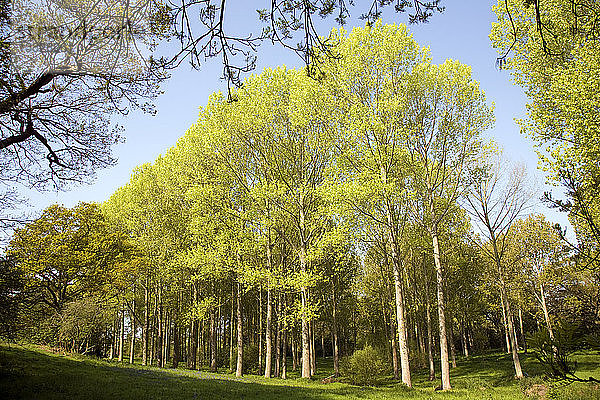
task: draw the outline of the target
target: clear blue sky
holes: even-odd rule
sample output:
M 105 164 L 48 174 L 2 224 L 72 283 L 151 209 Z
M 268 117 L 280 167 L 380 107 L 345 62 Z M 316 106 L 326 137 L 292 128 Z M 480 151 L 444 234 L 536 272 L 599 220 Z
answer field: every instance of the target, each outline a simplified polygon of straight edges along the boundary
M 417 42 L 423 46 L 429 46 L 435 62 L 440 63 L 448 58 L 455 59 L 472 66 L 473 75 L 486 93 L 489 102 L 495 102 L 496 125 L 487 134 L 502 146 L 507 157 L 513 161 L 525 163 L 529 173 L 539 182 L 540 192 L 548 189 L 543 186 L 544 176 L 537 168 L 538 161 L 531 142 L 521 135 L 514 119 L 525 116 L 526 99 L 521 88 L 513 85 L 508 71 L 498 70 L 495 65 L 497 53 L 491 46 L 488 36 L 495 16 L 492 10 L 493 1 L 485 0 L 455 1 L 445 0 L 446 12 L 434 15 L 429 23 L 409 26 Z M 156 117 L 135 112 L 124 120 L 126 142 L 113 148 L 119 162 L 113 167 L 99 172 L 96 180 L 92 184 L 73 187 L 67 192 L 47 193 L 28 192 L 32 206 L 30 211 L 36 213 L 53 203 L 71 206 L 80 201 L 103 202 L 119 187 L 127 182 L 134 167 L 143 163 L 154 161 L 159 154 L 164 154 L 169 147 L 173 146 L 198 117 L 198 107 L 205 105 L 210 93 L 227 88 L 224 81 L 220 80 L 221 68 L 220 59 L 206 62 L 198 72 L 186 66 L 175 72 L 164 88 L 165 94 L 158 98 Z M 230 1 L 225 16 L 229 28 L 236 31 L 257 30 L 258 23 L 254 9 L 267 7 L 266 1 Z M 286 65 L 290 67 L 301 66 L 301 60 L 294 54 L 282 48 L 265 43 L 260 48 L 257 72 L 268 66 Z M 352 11 L 353 17 L 345 27 L 348 31 L 354 26 L 361 26 L 365 23 L 356 17 L 365 11 L 360 5 L 368 2 L 359 0 Z M 407 15 L 394 13 L 389 6 L 384 16 L 385 23 L 407 23 Z M 553 221 L 567 224 L 566 216 L 547 209 L 545 205 L 539 205 L 537 209 Z M 332 20 L 321 24 L 323 35 L 334 26 Z

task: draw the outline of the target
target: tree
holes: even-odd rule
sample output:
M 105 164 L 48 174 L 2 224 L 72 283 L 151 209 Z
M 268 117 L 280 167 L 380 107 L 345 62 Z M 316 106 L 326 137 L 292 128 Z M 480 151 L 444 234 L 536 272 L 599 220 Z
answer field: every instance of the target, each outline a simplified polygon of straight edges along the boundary
M 482 144 L 481 133 L 491 125 L 493 120 L 492 110 L 485 104 L 485 96 L 471 76 L 470 68 L 455 61 L 448 60 L 441 65 L 421 64 L 411 74 L 405 88 L 406 104 L 401 111 L 405 114 L 403 123 L 407 133 L 404 144 L 408 151 L 409 157 L 408 163 L 413 173 L 411 180 L 414 184 L 415 200 L 412 210 L 416 221 L 422 221 L 431 238 L 432 249 L 436 272 L 437 300 L 442 370 L 442 389 L 451 389 L 449 373 L 445 305 L 444 269 L 439 238 L 440 228 L 458 198 L 463 195 L 470 182 L 471 166 L 475 164 L 483 149 Z
M 522 130 L 536 142 L 539 157 L 553 184 L 562 185 L 566 191 L 567 201 L 555 199 L 549 192 L 544 196 L 550 205 L 568 213 L 579 242 L 577 249 L 581 254 L 583 264 L 597 269 L 598 245 L 600 238 L 600 224 L 598 182 L 600 171 L 596 162 L 600 144 L 597 133 L 600 122 L 597 111 L 597 100 L 600 95 L 600 85 L 597 78 L 600 74 L 600 50 L 597 39 L 600 32 L 596 20 L 600 7 L 597 2 L 588 0 L 575 2 L 570 0 L 536 1 L 507 1 L 499 1 L 495 9 L 499 21 L 492 28 L 491 37 L 493 45 L 506 55 L 502 67 L 511 70 L 516 83 L 524 88 L 529 100 L 527 119 L 520 121 Z
M 119 290 L 123 282 L 121 278 L 133 272 L 129 260 L 131 251 L 123 234 L 113 229 L 105 220 L 96 204 L 80 203 L 72 209 L 54 205 L 46 209 L 38 219 L 17 230 L 8 247 L 8 255 L 12 257 L 24 279 L 26 291 L 35 295 L 34 301 L 42 303 L 59 313 L 67 303 L 87 294 L 97 294 L 106 296 Z
M 404 134 L 401 111 L 405 101 L 402 82 L 418 64 L 430 61 L 426 50 L 420 48 L 409 35 L 405 26 L 384 25 L 378 20 L 375 25 L 362 28 L 354 28 L 347 36 L 343 30 L 332 32 L 331 38 L 339 43 L 335 49 L 340 55 L 340 59 L 332 59 L 323 68 L 332 97 L 337 99 L 336 112 L 342 132 L 336 139 L 338 158 L 332 168 L 333 184 L 330 190 L 334 195 L 334 201 L 341 203 L 344 213 L 353 219 L 364 220 L 367 225 L 376 226 L 385 232 L 393 266 L 394 287 L 402 380 L 410 388 L 411 382 L 405 309 L 401 276 L 404 272 L 402 242 L 406 222 L 408 189 L 407 154 L 403 146 Z
M 531 215 L 527 219 L 519 221 L 515 226 L 514 241 L 519 262 L 523 269 L 522 273 L 526 284 L 526 290 L 535 298 L 542 313 L 544 322 L 550 339 L 555 340 L 552 320 L 548 307 L 547 300 L 548 292 L 565 278 L 561 270 L 568 265 L 568 250 L 559 233 L 551 223 L 547 221 L 543 215 Z
M 59 188 L 72 181 L 83 182 L 93 175 L 95 170 L 112 164 L 111 145 L 121 140 L 119 128 L 111 124 L 110 116 L 116 113 L 127 114 L 131 108 L 151 111 L 150 101 L 157 96 L 159 84 L 167 75 L 146 62 L 146 55 L 136 46 L 147 45 L 160 37 L 160 28 L 144 9 L 138 9 L 144 2 L 126 2 L 136 12 L 129 13 L 112 2 L 81 3 L 75 0 L 34 2 L 15 0 L 3 2 L 2 34 L 0 41 L 5 52 L 0 73 L 0 162 L 2 166 L 0 180 L 28 184 L 37 188 L 52 187 Z
M 312 19 L 317 14 L 323 18 L 335 14 L 337 22 L 344 23 L 349 15 L 348 2 L 318 1 L 273 1 L 269 9 L 259 10 L 259 18 L 264 24 L 262 33 L 254 36 L 250 33 L 238 36 L 225 31 L 226 3 L 207 0 L 192 2 L 150 0 L 81 2 L 77 0 L 35 2 L 27 0 L 3 0 L 0 4 L 1 43 L 0 52 L 0 149 L 1 181 L 26 183 L 40 188 L 50 186 L 61 188 L 71 181 L 86 181 L 93 176 L 95 170 L 113 164 L 111 145 L 121 140 L 119 129 L 110 122 L 114 113 L 127 114 L 131 108 L 152 112 L 151 102 L 159 93 L 159 86 L 168 76 L 168 71 L 178 66 L 185 60 L 197 69 L 206 58 L 221 56 L 223 61 L 225 79 L 237 86 L 241 84 L 240 73 L 253 70 L 255 57 L 254 53 L 260 41 L 268 39 L 296 52 L 310 65 L 313 48 L 328 49 L 329 42 L 319 36 Z M 411 9 L 410 21 L 425 22 L 435 11 L 442 11 L 438 1 L 397 2 L 395 9 L 400 12 Z M 374 1 L 363 17 L 371 20 L 379 17 L 381 7 L 392 2 Z M 297 48 L 290 44 L 296 38 L 295 31 L 304 31 Z M 162 41 L 174 39 L 179 46 L 161 46 Z
M 518 354 L 517 338 L 506 283 L 508 266 L 506 254 L 512 239 L 511 230 L 515 221 L 525 210 L 532 196 L 527 187 L 525 168 L 517 166 L 507 169 L 505 160 L 497 156 L 491 165 L 483 165 L 475 177 L 471 189 L 466 197 L 467 210 L 475 217 L 475 224 L 479 226 L 479 231 L 486 240 L 481 247 L 483 254 L 492 261 L 499 279 L 499 286 L 505 329 L 508 336 L 509 349 L 512 354 L 516 377 L 521 380 L 523 374 Z

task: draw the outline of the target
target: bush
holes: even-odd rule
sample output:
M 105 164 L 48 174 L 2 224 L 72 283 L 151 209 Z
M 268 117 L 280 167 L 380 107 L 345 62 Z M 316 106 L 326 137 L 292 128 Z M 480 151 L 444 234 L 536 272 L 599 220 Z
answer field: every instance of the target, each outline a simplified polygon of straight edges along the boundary
M 367 345 L 361 350 L 355 351 L 353 355 L 347 358 L 342 365 L 342 372 L 343 376 L 348 378 L 352 384 L 370 386 L 375 385 L 380 377 L 388 372 L 388 366 L 383 355 L 371 346 Z

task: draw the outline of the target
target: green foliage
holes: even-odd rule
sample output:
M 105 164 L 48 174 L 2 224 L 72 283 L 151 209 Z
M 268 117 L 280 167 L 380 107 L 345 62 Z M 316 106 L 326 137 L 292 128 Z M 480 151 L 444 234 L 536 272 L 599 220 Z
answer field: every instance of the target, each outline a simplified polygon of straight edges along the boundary
M 597 18 L 600 7 L 597 1 L 586 0 L 575 3 L 568 0 L 553 0 L 536 3 L 536 7 L 525 7 L 520 0 L 500 1 L 494 9 L 499 21 L 493 25 L 490 39 L 501 54 L 505 55 L 503 67 L 510 69 L 517 84 L 524 87 L 529 100 L 527 118 L 520 122 L 523 131 L 535 141 L 540 160 L 552 183 L 565 186 L 568 201 L 555 200 L 548 194 L 546 198 L 551 204 L 568 213 L 580 243 L 579 250 L 588 265 L 595 258 L 600 240 L 600 211 L 598 181 L 600 170 L 597 162 L 600 145 L 598 130 L 600 123 L 596 100 L 600 97 L 600 49 L 597 38 L 599 33 Z M 595 269 L 599 266 L 592 262 Z
M 114 313 L 109 304 L 96 297 L 88 297 L 68 303 L 60 313 L 53 319 L 58 326 L 58 341 L 64 343 L 63 347 L 82 354 L 92 354 L 98 356 L 103 355 L 103 347 L 110 342 L 111 338 L 107 335 L 108 329 L 112 322 L 114 317 Z
M 586 382 L 600 382 L 597 378 L 590 377 L 587 379 L 582 379 L 576 375 L 577 363 L 572 356 L 574 352 L 584 347 L 585 342 L 579 331 L 579 327 L 573 324 L 560 324 L 554 331 L 553 339 L 547 330 L 541 330 L 535 333 L 528 338 L 529 346 L 535 350 L 535 355 L 540 362 L 546 369 L 548 376 L 554 379 L 559 380 Z
M 66 303 L 81 298 L 85 293 L 106 294 L 117 291 L 126 283 L 123 278 L 135 272 L 134 264 L 130 263 L 132 252 L 123 233 L 115 229 L 107 223 L 96 204 L 80 203 L 72 209 L 56 205 L 48 207 L 39 218 L 16 231 L 9 245 L 8 253 L 14 260 L 25 280 L 25 290 L 35 296 L 34 301 L 44 303 L 56 312 L 60 312 Z
M 11 258 L 0 256 L 0 338 L 7 339 L 13 339 L 17 333 L 18 327 L 18 315 L 24 305 L 26 299 L 24 291 L 25 282 L 21 270 L 17 268 L 14 262 Z
M 375 385 L 382 376 L 389 372 L 389 366 L 381 352 L 367 344 L 363 349 L 357 350 L 344 361 L 342 368 L 342 374 L 349 379 L 351 383 L 356 385 L 371 386 Z

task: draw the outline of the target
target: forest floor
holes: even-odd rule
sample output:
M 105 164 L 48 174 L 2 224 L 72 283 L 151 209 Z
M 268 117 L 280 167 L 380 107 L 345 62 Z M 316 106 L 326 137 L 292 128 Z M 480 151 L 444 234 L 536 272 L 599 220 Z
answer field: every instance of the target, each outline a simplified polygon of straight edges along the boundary
M 336 399 L 531 399 L 539 398 L 565 399 L 600 399 L 600 385 L 577 383 L 568 385 L 544 382 L 541 367 L 531 354 L 522 355 L 523 368 L 530 376 L 519 382 L 513 379 L 511 360 L 507 354 L 493 353 L 459 360 L 459 366 L 451 370 L 453 390 L 446 392 L 436 392 L 434 387 L 440 384 L 438 380 L 431 382 L 427 380 L 427 370 L 416 370 L 413 374 L 413 389 L 409 389 L 387 378 L 382 379 L 378 387 L 360 387 L 338 382 L 327 384 L 320 383 L 332 370 L 331 359 L 318 359 L 318 373 L 312 380 L 294 379 L 298 374 L 290 372 L 290 380 L 267 379 L 252 374 L 237 379 L 233 374 L 178 369 L 162 369 L 124 364 L 77 355 L 63 355 L 38 346 L 27 346 L 0 344 L 0 399 L 108 399 L 112 400 L 129 399 L 200 399 L 204 400 L 231 399 L 313 399 L 317 400 Z M 578 376 L 600 378 L 600 355 L 596 352 L 576 354 Z

